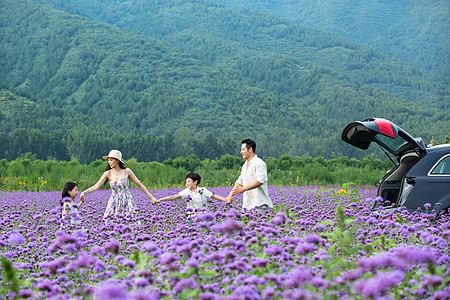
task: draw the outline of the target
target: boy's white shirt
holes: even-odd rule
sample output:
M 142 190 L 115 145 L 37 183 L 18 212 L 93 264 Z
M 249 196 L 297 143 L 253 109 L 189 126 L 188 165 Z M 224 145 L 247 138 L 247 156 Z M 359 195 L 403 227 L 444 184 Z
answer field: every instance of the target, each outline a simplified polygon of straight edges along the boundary
M 185 202 L 187 200 L 186 199 L 189 195 L 192 199 L 187 203 L 186 207 L 194 210 L 197 209 L 207 209 L 207 198 L 211 198 L 213 194 L 213 193 L 203 187 L 201 188 L 197 187 L 195 191 L 193 191 L 187 188 L 178 193 Z

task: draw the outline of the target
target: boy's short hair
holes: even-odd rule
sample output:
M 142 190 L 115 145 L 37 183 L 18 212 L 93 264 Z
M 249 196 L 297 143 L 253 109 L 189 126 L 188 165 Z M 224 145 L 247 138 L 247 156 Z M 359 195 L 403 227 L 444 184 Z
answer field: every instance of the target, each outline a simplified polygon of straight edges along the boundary
M 199 185 L 201 181 L 201 176 L 197 173 L 192 172 L 188 173 L 185 177 L 185 181 L 188 178 L 192 179 L 193 182 L 197 181 L 197 185 Z
M 254 153 L 256 152 L 256 142 L 250 139 L 245 139 L 243 140 L 242 140 L 241 144 L 246 144 L 247 151 L 248 150 L 251 148 L 252 148 Z

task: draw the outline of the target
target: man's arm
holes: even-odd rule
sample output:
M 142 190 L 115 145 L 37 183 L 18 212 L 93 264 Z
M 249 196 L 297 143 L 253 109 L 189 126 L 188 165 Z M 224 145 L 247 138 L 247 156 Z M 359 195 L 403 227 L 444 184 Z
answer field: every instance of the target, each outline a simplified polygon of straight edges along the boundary
M 244 187 L 244 186 L 237 184 L 234 187 L 232 191 L 232 194 L 236 195 L 237 194 L 241 194 L 247 191 L 257 188 L 263 184 L 256 179 L 248 185 Z

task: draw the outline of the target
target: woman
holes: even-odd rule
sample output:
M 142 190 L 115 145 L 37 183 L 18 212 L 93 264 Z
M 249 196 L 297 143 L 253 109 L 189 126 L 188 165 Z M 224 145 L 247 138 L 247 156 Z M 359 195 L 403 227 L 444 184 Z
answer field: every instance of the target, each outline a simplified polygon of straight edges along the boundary
M 103 218 L 106 222 L 109 216 L 120 214 L 135 216 L 135 204 L 131 193 L 129 189 L 129 178 L 150 198 L 152 205 L 156 204 L 157 200 L 150 194 L 146 188 L 129 168 L 125 168 L 124 163 L 122 160 L 122 153 L 117 150 L 111 150 L 107 156 L 103 156 L 103 159 L 108 159 L 108 164 L 105 169 L 105 171 L 97 183 L 93 186 L 82 192 L 80 196 L 81 203 L 85 202 L 85 196 L 99 189 L 102 184 L 105 184 L 109 181 L 112 192 L 107 205 Z

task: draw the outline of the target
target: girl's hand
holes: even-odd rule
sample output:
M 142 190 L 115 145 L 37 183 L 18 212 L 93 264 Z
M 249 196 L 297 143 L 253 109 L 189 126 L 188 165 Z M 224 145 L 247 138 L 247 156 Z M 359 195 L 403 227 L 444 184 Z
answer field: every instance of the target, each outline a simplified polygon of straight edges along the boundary
M 153 196 L 151 196 L 150 201 L 151 199 L 151 204 L 154 205 L 156 205 L 158 203 L 157 199 Z
M 82 204 L 85 200 L 85 195 L 83 191 L 80 195 L 80 200 Z

